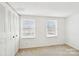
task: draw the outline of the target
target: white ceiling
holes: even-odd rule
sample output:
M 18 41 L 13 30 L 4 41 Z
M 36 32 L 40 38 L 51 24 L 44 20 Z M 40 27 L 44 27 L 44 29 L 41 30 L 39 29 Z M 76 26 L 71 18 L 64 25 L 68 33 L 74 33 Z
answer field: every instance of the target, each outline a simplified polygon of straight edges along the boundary
M 31 15 L 44 16 L 48 16 L 61 17 L 66 17 L 71 15 L 75 13 L 78 13 L 79 11 L 79 2 L 9 2 L 9 3 L 17 12 L 18 13 L 21 15 Z

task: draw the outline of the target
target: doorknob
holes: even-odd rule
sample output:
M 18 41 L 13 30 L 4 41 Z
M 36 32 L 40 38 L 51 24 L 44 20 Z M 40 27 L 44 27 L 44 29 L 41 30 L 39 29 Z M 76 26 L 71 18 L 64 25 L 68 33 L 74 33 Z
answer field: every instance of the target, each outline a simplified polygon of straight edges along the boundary
M 17 34 L 16 37 L 18 36 Z
M 12 37 L 15 38 L 15 36 Z

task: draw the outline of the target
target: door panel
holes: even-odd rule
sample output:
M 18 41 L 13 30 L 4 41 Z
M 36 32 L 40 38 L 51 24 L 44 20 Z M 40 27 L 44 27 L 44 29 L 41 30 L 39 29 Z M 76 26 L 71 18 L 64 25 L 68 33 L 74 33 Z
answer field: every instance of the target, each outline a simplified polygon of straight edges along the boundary
M 7 11 L 6 17 L 7 15 L 7 22 L 6 20 L 7 24 L 6 23 L 7 27 L 7 32 L 6 30 L 8 37 L 8 38 L 6 42 L 7 43 L 6 50 L 6 55 L 14 55 L 14 45 L 13 32 L 13 26 L 14 28 L 13 24 L 13 20 L 12 22 L 13 18 L 12 16 L 13 16 L 11 11 L 7 9 L 6 13 Z
M 12 46 L 14 52 L 12 53 L 15 54 L 16 54 L 16 47 L 15 49 L 16 44 L 14 43 L 16 43 L 15 36 L 15 24 L 14 19 L 15 21 L 15 16 L 12 12 L 12 16 L 11 25 L 11 37 L 13 45 L 12 44 L 13 48 Z
M 14 18 L 15 28 L 15 45 L 16 43 L 15 49 L 17 53 L 19 46 L 19 24 L 18 19 L 19 21 L 18 16 L 19 15 L 15 14 L 15 20 Z
M 3 55 L 5 55 L 5 49 L 6 51 L 5 46 L 6 41 L 4 40 L 7 38 L 5 30 L 5 7 L 3 7 L 0 3 L 0 56 Z
M 17 48 L 16 46 L 17 51 L 19 48 L 19 16 L 17 14 L 16 21 L 17 26 L 16 29 L 16 40 L 17 38 L 16 44 Z

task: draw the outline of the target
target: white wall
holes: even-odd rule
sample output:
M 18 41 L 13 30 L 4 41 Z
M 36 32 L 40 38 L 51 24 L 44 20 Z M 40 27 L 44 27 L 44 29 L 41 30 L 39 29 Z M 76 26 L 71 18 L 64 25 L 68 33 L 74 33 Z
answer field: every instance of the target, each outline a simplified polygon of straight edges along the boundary
M 73 15 L 66 19 L 66 38 L 65 39 L 67 44 L 77 49 L 79 49 L 79 14 L 74 14 L 76 15 Z
M 33 19 L 37 20 L 36 21 L 36 25 L 37 23 L 36 28 L 36 38 L 34 39 L 26 39 L 20 38 L 20 48 L 29 48 L 34 47 L 47 46 L 59 44 L 64 44 L 64 18 L 59 18 L 53 17 L 55 18 L 51 17 L 52 18 L 45 17 L 31 16 L 21 16 L 21 20 L 24 19 L 30 19 L 28 18 Z M 58 36 L 53 37 L 49 38 L 46 37 L 46 30 L 45 25 L 46 27 L 45 23 L 47 19 L 56 19 L 58 23 L 58 30 L 57 28 L 58 32 Z M 21 33 L 20 32 L 20 34 L 21 34 Z M 21 36 L 20 35 L 20 37 L 21 37 Z

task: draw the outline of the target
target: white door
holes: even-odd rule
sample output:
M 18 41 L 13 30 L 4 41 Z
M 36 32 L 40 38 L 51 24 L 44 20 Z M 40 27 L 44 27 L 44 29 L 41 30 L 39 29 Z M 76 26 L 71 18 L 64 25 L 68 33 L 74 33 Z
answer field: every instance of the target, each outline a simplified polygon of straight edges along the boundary
M 5 27 L 5 7 L 3 7 L 0 3 L 0 57 L 1 55 L 5 55 L 6 50 L 5 52 L 6 48 L 5 50 L 6 46 L 5 44 L 6 42 L 7 36 L 5 30 L 6 30 Z
M 15 22 L 14 20 L 15 24 L 15 36 L 16 44 L 15 42 L 16 46 L 15 49 L 16 47 L 16 53 L 18 51 L 19 47 L 19 17 L 16 13 L 15 15 Z
M 14 20 L 13 14 L 10 10 L 6 9 L 6 23 L 7 27 L 6 25 L 7 28 L 6 33 L 7 31 L 8 39 L 6 41 L 6 55 L 15 55 L 15 42 L 14 29 L 14 24 L 13 20 Z
M 8 9 L 2 5 L 0 3 L 0 57 L 2 55 L 6 55 L 11 56 L 15 55 L 18 50 L 19 46 L 19 21 L 18 17 L 20 17 L 15 13 L 11 11 L 13 10 Z
M 12 42 L 13 46 L 12 44 L 13 48 L 12 46 L 13 52 L 12 54 L 14 54 L 12 55 L 16 54 L 16 43 L 15 30 L 15 15 L 16 14 L 12 13 L 11 24 L 11 38 L 13 41 Z

